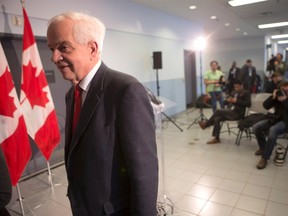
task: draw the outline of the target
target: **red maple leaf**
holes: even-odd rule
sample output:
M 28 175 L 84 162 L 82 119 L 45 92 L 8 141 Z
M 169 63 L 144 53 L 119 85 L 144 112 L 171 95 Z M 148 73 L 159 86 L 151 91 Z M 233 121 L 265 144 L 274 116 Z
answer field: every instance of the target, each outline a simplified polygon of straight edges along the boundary
M 21 86 L 21 89 L 25 92 L 26 96 L 30 103 L 32 107 L 32 108 L 36 105 L 44 107 L 50 101 L 47 97 L 47 92 L 44 92 L 42 89 L 48 85 L 46 79 L 43 69 L 41 71 L 39 75 L 40 76 L 36 76 L 37 68 L 32 66 L 31 62 L 30 60 L 27 66 L 23 65 L 23 82 Z
M 4 73 L 1 77 L 0 75 L 0 115 L 2 115 L 12 117 L 15 110 L 17 109 L 14 103 L 14 98 L 10 96 L 9 95 L 11 91 L 14 87 L 14 84 L 12 80 L 12 76 L 8 69 L 8 67 L 7 65 Z

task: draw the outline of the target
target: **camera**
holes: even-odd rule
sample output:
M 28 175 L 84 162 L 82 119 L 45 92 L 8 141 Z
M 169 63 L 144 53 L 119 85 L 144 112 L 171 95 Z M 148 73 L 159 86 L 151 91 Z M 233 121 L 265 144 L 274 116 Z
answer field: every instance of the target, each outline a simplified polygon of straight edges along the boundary
M 285 92 L 281 89 L 279 89 L 278 91 L 277 89 L 276 95 L 277 97 L 282 96 L 286 96 Z

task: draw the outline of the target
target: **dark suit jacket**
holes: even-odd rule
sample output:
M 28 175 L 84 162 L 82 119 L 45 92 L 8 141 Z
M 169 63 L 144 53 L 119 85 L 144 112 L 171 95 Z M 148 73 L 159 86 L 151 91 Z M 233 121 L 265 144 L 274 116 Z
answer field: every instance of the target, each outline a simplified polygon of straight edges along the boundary
M 82 108 L 74 134 L 71 133 L 71 129 L 73 114 L 73 87 L 69 90 L 66 96 L 67 113 L 66 126 L 65 160 L 68 182 L 68 195 L 74 216 L 95 216 L 108 215 L 127 216 L 131 215 L 144 216 L 156 216 L 156 210 L 158 179 L 158 165 L 156 145 L 154 116 L 152 107 L 145 88 L 132 76 L 109 69 L 103 62 L 92 80 L 91 85 Z
M 252 89 L 251 89 L 254 84 L 255 84 L 256 80 L 256 68 L 253 66 L 251 66 L 251 69 L 252 73 L 250 77 L 249 74 L 249 68 L 246 64 L 241 68 L 240 73 L 239 79 L 242 81 L 244 88 L 245 89 L 251 92 Z
M 236 103 L 233 104 L 234 107 L 233 110 L 235 114 L 235 116 L 242 118 L 244 118 L 246 112 L 246 108 L 250 107 L 251 105 L 251 95 L 249 91 L 243 89 L 239 92 L 237 92 L 235 91 L 230 94 L 232 96 L 230 97 L 235 97 L 235 94 L 237 94 L 237 99 Z
M 272 95 L 266 99 L 263 103 L 263 107 L 268 110 L 272 108 L 273 106 L 275 109 L 275 114 L 274 112 L 275 117 L 275 121 L 272 122 L 274 123 L 281 121 L 284 121 L 286 126 L 286 129 L 288 129 L 288 99 L 285 100 L 281 102 L 276 98 L 277 99 L 273 99 L 273 95 Z
M 5 207 L 9 202 L 11 198 L 12 194 L 12 187 L 9 173 L 6 162 L 5 157 L 2 150 L 1 145 L 0 148 L 0 214 L 2 210 L 1 209 Z M 4 212 L 4 209 L 3 210 Z
M 235 74 L 232 73 L 233 69 L 234 68 L 230 68 L 227 80 L 229 81 L 229 86 L 228 84 L 229 92 L 230 94 L 233 91 L 234 87 L 234 82 L 237 80 L 239 80 L 240 72 L 240 68 L 236 67 Z

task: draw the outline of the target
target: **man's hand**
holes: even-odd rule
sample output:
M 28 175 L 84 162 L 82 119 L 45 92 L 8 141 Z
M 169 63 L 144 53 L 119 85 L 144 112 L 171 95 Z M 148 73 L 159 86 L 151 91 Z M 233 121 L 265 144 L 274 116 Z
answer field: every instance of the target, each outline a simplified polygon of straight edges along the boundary
M 229 97 L 227 100 L 227 102 L 232 103 L 236 103 L 237 99 L 238 98 Z
M 278 101 L 282 102 L 286 100 L 287 98 L 287 96 L 285 95 L 281 96 L 279 96 L 277 97 Z

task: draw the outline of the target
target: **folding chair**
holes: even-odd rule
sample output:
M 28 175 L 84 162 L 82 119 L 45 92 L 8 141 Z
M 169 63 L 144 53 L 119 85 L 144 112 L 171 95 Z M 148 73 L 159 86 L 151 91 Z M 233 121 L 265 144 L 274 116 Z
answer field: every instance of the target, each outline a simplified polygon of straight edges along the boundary
M 267 114 L 268 111 L 263 107 L 263 102 L 272 94 L 268 93 L 257 93 L 253 98 L 252 96 L 251 105 L 247 114 L 247 116 L 258 113 L 259 114 Z M 248 137 L 251 141 L 252 134 L 251 130 L 252 124 L 251 126 L 244 128 L 239 128 L 235 143 L 236 145 L 240 145 L 241 140 L 243 137 L 243 132 L 245 132 L 246 136 L 247 139 Z

